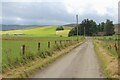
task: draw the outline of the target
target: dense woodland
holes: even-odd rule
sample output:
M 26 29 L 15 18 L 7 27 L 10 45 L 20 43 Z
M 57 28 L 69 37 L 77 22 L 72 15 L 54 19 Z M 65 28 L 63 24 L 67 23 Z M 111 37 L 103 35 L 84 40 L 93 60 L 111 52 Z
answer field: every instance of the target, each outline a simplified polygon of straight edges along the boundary
M 103 35 L 110 36 L 108 35 L 112 35 L 116 32 L 114 32 L 114 28 L 113 21 L 111 21 L 108 19 L 107 18 L 106 22 L 102 22 L 97 25 L 97 23 L 93 20 L 85 19 L 78 25 L 75 26 L 77 27 L 75 27 L 69 32 L 68 36 L 73 36 L 77 35 L 77 28 L 78 26 L 78 35 L 82 35 L 91 36 L 96 35 L 100 32 L 104 32 L 105 34 Z

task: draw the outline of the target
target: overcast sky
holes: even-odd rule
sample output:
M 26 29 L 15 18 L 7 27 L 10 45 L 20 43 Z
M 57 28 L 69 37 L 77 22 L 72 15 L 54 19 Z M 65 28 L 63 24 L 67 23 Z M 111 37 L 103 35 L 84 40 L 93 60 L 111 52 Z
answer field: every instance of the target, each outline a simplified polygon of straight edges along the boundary
M 93 19 L 98 23 L 106 20 L 107 19 L 113 20 L 115 22 L 113 23 L 118 23 L 118 1 L 120 0 L 3 0 L 2 3 L 2 15 L 0 15 L 0 19 L 2 19 L 2 23 L 5 24 L 20 24 L 41 25 L 59 25 L 71 23 L 75 23 L 76 22 L 75 15 L 78 14 L 79 16 L 79 22 L 80 22 L 84 19 L 88 18 L 89 19 Z

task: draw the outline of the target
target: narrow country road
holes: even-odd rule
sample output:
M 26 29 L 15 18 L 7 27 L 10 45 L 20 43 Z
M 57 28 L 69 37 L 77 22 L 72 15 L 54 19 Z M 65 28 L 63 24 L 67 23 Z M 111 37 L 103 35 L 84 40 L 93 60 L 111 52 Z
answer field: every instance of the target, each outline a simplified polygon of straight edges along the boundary
M 102 74 L 100 70 L 100 67 L 99 62 L 95 53 L 94 48 L 92 41 L 92 39 L 91 38 L 87 38 L 87 41 L 78 47 L 76 48 L 66 55 L 57 60 L 51 64 L 47 67 L 42 70 L 41 70 L 36 74 L 31 77 L 32 78 L 103 78 Z

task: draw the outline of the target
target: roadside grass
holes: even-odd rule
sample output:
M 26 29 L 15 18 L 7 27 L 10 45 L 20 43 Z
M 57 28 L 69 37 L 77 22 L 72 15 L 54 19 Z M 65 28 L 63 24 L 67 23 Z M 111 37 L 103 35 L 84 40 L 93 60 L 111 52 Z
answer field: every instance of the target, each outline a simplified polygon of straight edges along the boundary
M 103 36 L 93 37 L 96 39 L 102 41 L 103 46 L 108 52 L 109 50 L 110 55 L 115 56 L 113 57 L 118 57 L 118 55 L 119 51 L 118 53 L 119 48 L 118 50 L 119 46 L 118 45 L 120 44 L 119 40 L 118 36 L 119 37 L 118 35 L 115 35 L 111 36 Z
M 109 79 L 110 78 L 119 78 L 118 73 L 118 61 L 117 56 L 107 49 L 108 48 L 105 43 L 103 41 L 99 40 L 94 40 L 94 47 L 97 55 L 100 61 L 100 63 L 102 67 L 103 75 L 104 73 L 105 77 Z M 106 46 L 107 48 L 105 48 Z
M 104 46 L 103 44 L 103 48 L 105 48 L 108 52 L 109 50 L 110 55 L 111 55 L 117 58 L 118 56 L 118 44 L 116 42 L 106 41 L 108 42 L 103 42 Z M 115 45 L 116 45 L 116 46 L 115 47 Z
M 62 56 L 67 53 L 74 48 L 78 46 L 84 42 L 85 41 L 81 39 L 80 43 L 79 43 L 75 41 L 76 42 L 71 42 L 70 44 L 66 44 L 67 46 L 66 48 L 64 44 L 64 47 L 60 48 L 60 51 L 58 47 L 57 46 L 57 50 L 53 51 L 51 56 L 48 56 L 47 54 L 46 58 L 38 58 L 40 57 L 36 58 L 34 59 L 36 60 L 31 60 L 27 61 L 25 65 L 20 65 L 17 67 L 12 69 L 8 69 L 6 72 L 6 73 L 3 74 L 3 77 L 6 78 L 6 77 L 9 78 L 23 78 L 28 77 L 32 74 L 36 72 L 36 71 L 41 69 L 48 65 L 50 63 L 57 59 L 58 57 Z
M 49 40 L 49 38 L 45 38 L 45 42 L 43 38 L 43 40 L 39 39 L 35 41 L 35 39 L 31 40 L 27 39 L 22 41 L 21 39 L 20 41 L 14 40 L 3 40 L 2 43 L 3 44 L 2 47 L 2 57 L 3 65 L 3 69 L 7 67 L 8 65 L 10 66 L 15 63 L 19 63 L 20 62 L 22 63 L 23 60 L 21 59 L 22 53 L 22 48 L 21 50 L 22 45 L 25 45 L 26 46 L 25 55 L 27 56 L 31 55 L 32 56 L 38 56 L 36 55 L 43 53 L 41 54 L 45 54 L 47 52 L 52 51 L 54 50 L 56 46 L 55 41 L 56 41 L 58 47 L 62 46 L 62 48 L 65 44 L 66 45 L 71 43 L 67 43 L 64 39 L 64 37 L 62 40 L 62 38 L 58 40 L 56 37 L 56 40 Z M 40 53 L 38 50 L 38 44 L 40 41 Z M 75 40 L 76 38 L 74 37 L 70 39 L 66 39 L 69 40 Z M 50 42 L 50 48 L 48 48 L 48 42 Z M 61 43 L 60 45 L 60 41 L 61 39 Z M 10 63 L 11 65 L 9 65 Z

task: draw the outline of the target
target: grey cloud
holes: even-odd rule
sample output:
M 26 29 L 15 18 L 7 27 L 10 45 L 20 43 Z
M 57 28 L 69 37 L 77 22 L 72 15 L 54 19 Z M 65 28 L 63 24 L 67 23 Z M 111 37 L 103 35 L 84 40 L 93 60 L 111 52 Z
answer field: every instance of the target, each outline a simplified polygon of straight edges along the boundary
M 45 24 L 50 25 L 57 25 L 69 23 L 75 23 L 75 14 L 70 14 L 67 10 L 65 6 L 62 2 L 52 2 L 54 3 L 50 2 L 3 2 L 2 5 L 2 10 L 3 16 L 4 16 L 2 20 L 3 22 L 3 24 L 36 24 L 47 25 Z M 96 20 L 98 22 L 104 21 L 106 18 L 110 19 L 108 18 L 115 20 L 113 16 L 107 15 L 105 15 L 101 16 L 97 14 L 97 12 L 91 9 L 86 8 L 85 11 L 85 13 L 79 16 L 80 21 L 81 21 L 86 18 L 88 18 Z M 23 20 L 18 21 L 14 19 L 16 18 L 20 18 Z
M 2 8 L 3 16 L 5 16 L 7 18 L 12 18 L 19 17 L 23 19 L 23 20 L 27 20 L 29 21 L 33 20 L 33 22 L 39 20 L 50 20 L 49 22 L 53 20 L 59 21 L 63 21 L 67 22 L 68 21 L 72 21 L 71 18 L 72 18 L 71 14 L 70 14 L 66 11 L 65 6 L 61 3 L 34 3 L 32 2 L 26 3 L 27 2 L 23 3 L 22 2 L 20 3 L 16 2 L 12 3 L 14 2 L 5 3 L 7 2 L 3 3 L 3 10 Z M 3 21 L 4 23 L 4 18 Z

